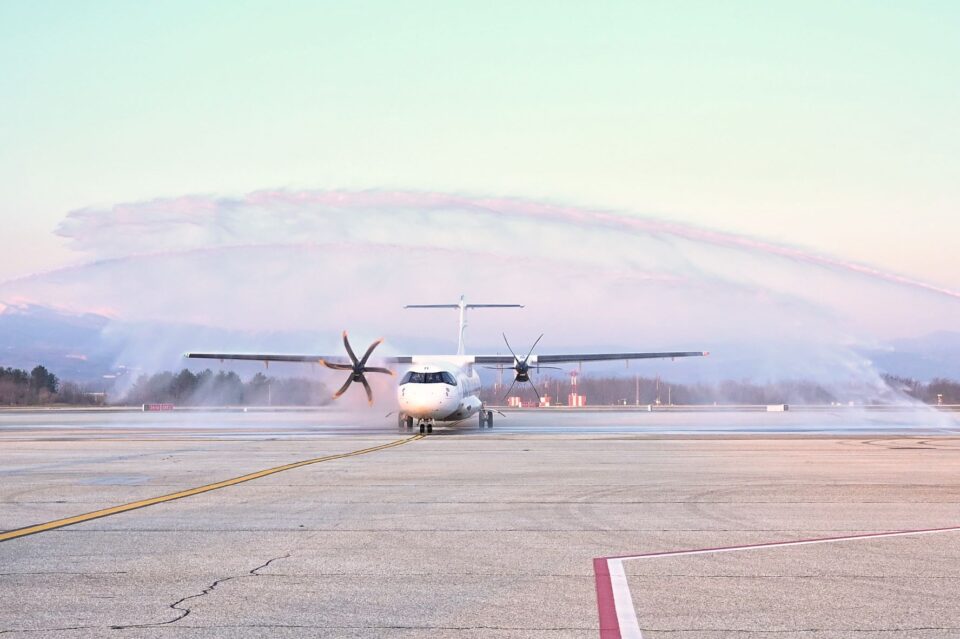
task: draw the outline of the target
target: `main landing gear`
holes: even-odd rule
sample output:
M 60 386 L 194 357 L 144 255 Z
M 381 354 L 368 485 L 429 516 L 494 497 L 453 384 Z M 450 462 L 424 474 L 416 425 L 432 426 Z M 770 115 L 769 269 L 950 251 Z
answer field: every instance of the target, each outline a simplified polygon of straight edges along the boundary
M 481 410 L 478 415 L 479 428 L 483 429 L 485 425 L 488 428 L 493 428 L 493 412 L 488 410 Z
M 398 416 L 398 428 L 402 430 L 413 431 L 415 420 L 413 416 L 412 416 L 401 413 Z M 419 419 L 416 423 L 418 424 L 420 434 L 428 434 L 433 432 L 433 427 L 434 421 L 431 419 Z

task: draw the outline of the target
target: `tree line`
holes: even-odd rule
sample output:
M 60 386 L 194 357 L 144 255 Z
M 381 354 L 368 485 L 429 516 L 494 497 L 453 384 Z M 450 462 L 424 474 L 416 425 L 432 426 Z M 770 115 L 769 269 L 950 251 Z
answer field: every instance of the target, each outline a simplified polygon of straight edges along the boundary
M 714 383 L 676 383 L 656 378 L 640 377 L 607 377 L 579 376 L 577 393 L 586 396 L 587 405 L 655 404 L 694 405 L 753 405 L 776 404 L 816 405 L 845 404 L 850 398 L 851 390 L 840 385 L 828 385 L 806 380 L 786 380 L 764 383 L 741 380 L 727 380 Z M 887 375 L 883 377 L 886 387 L 868 388 L 855 388 L 858 403 L 887 404 L 905 395 L 926 403 L 960 404 L 960 383 L 946 379 L 936 379 L 926 382 Z M 572 388 L 569 379 L 546 376 L 533 379 L 541 396 L 550 396 L 552 405 L 565 405 Z M 489 384 L 483 387 L 482 399 L 489 404 L 503 404 L 510 385 L 510 371 L 506 370 L 504 385 Z M 536 401 L 533 393 L 527 384 L 517 383 L 509 394 L 520 397 L 525 401 Z
M 928 382 L 922 382 L 911 378 L 888 375 L 884 375 L 885 382 L 892 388 L 908 395 L 927 404 L 960 404 L 960 382 L 943 378 L 935 378 Z
M 131 405 L 155 403 L 169 403 L 180 406 L 242 406 L 246 405 L 267 406 L 317 406 L 329 403 L 331 394 L 327 386 L 318 381 L 305 378 L 274 378 L 258 373 L 245 382 L 235 373 L 222 371 L 215 373 L 209 369 L 196 373 L 184 368 L 178 373 L 168 371 L 139 377 L 121 400 L 125 404 Z
M 57 377 L 51 373 L 43 366 L 37 366 L 29 372 L 22 369 L 0 367 L 0 403 L 10 405 L 32 405 L 45 404 L 54 401 L 60 389 L 60 383 Z
M 110 402 L 128 405 L 167 403 L 183 406 L 270 405 L 305 406 L 325 405 L 331 401 L 331 392 L 323 382 L 307 378 L 273 378 L 258 372 L 245 382 L 235 372 L 205 370 L 197 373 L 184 369 L 179 372 L 168 371 L 140 376 L 124 394 Z M 843 390 L 804 380 L 792 380 L 764 383 L 745 381 L 726 381 L 709 384 L 683 384 L 645 377 L 604 377 L 580 376 L 577 393 L 586 395 L 588 405 L 651 404 L 705 405 L 712 404 L 817 404 L 846 403 Z M 0 405 L 19 406 L 60 404 L 77 405 L 93 405 L 106 403 L 105 393 L 97 393 L 76 383 L 61 380 L 40 364 L 31 370 L 0 367 Z M 892 393 L 910 397 L 928 404 L 960 404 L 960 382 L 938 377 L 928 382 L 885 374 L 883 380 Z M 571 388 L 569 378 L 534 377 L 540 395 L 550 395 L 553 405 L 566 404 Z M 485 383 L 481 397 L 485 402 L 495 405 L 502 404 L 509 385 L 509 369 L 503 386 Z M 527 385 L 518 383 L 510 393 L 531 401 L 535 398 Z M 864 397 L 864 403 L 888 403 L 891 395 L 878 392 L 876 398 Z

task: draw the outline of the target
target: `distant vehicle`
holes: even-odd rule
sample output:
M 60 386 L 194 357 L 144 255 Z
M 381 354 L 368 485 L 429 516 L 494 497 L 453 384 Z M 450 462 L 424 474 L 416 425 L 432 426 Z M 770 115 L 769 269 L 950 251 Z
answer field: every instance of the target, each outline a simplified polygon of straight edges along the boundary
M 395 374 L 388 365 L 411 365 L 400 378 L 397 391 L 399 407 L 398 426 L 411 431 L 417 424 L 421 433 L 431 433 L 436 422 L 459 422 L 478 414 L 479 427 L 492 428 L 494 415 L 480 400 L 481 381 L 476 370 L 477 365 L 493 368 L 513 368 L 514 379 L 506 394 L 510 393 L 517 382 L 529 382 L 537 392 L 530 379 L 531 372 L 543 368 L 558 368 L 552 364 L 704 356 L 709 353 L 701 351 L 677 352 L 637 352 L 534 355 L 533 351 L 543 335 L 538 338 L 524 357 L 518 357 L 503 334 L 510 355 L 469 355 L 465 353 L 466 310 L 482 308 L 523 308 L 517 304 L 467 304 L 462 296 L 457 304 L 417 304 L 404 306 L 410 309 L 459 309 L 458 349 L 456 355 L 419 355 L 384 357 L 372 361 L 383 366 L 369 366 L 373 352 L 383 339 L 375 340 L 361 357 L 357 357 L 344 330 L 343 342 L 348 357 L 324 355 L 219 353 L 187 353 L 188 358 L 274 362 L 319 363 L 330 369 L 348 371 L 349 377 L 333 396 L 339 399 L 355 381 L 363 386 L 369 403 L 373 405 L 373 392 L 366 378 L 367 373 Z

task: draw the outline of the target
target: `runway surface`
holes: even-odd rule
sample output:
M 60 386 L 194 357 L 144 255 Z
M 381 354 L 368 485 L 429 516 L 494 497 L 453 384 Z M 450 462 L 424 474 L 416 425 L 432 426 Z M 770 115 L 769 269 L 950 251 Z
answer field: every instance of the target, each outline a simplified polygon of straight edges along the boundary
M 676 411 L 648 412 L 642 410 L 510 410 L 495 416 L 496 432 L 502 434 L 535 435 L 539 434 L 578 435 L 628 434 L 649 435 L 727 435 L 794 434 L 848 435 L 866 434 L 960 434 L 960 412 L 942 412 L 928 408 L 903 408 L 897 410 L 872 411 L 849 408 L 830 410 L 774 412 L 705 412 Z M 365 407 L 356 411 L 326 408 L 313 410 L 187 411 L 145 413 L 137 411 L 0 410 L 0 441 L 15 439 L 22 434 L 27 438 L 89 438 L 103 435 L 111 438 L 156 436 L 161 437 L 262 439 L 305 438 L 365 434 L 393 435 L 397 432 L 395 417 L 385 417 L 382 411 Z M 477 429 L 475 419 L 439 429 L 438 436 L 470 434 Z
M 0 531 L 10 531 L 167 496 L 270 469 L 283 471 L 0 541 L 0 634 L 16 637 L 540 637 L 629 636 L 656 637 L 960 637 L 960 532 L 862 538 L 796 545 L 786 542 L 960 526 L 960 429 L 953 415 L 933 412 L 859 413 L 844 410 L 830 413 L 509 413 L 489 432 L 466 425 L 412 441 L 380 414 L 327 411 L 304 413 L 0 413 Z M 596 569 L 610 557 L 622 557 L 621 612 L 636 619 L 636 636 L 627 626 L 600 629 L 604 602 Z M 761 547 L 721 552 L 717 549 L 757 545 Z

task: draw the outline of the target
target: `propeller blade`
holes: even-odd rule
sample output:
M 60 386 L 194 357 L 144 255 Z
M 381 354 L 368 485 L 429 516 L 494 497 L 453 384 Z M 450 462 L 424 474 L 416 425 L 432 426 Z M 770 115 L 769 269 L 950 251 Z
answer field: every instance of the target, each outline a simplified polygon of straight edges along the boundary
M 365 377 L 361 376 L 359 380 L 363 386 L 366 393 L 369 405 L 373 406 L 373 394 L 370 386 Z
M 507 398 L 510 394 L 514 387 L 516 383 L 516 379 L 514 379 L 504 396 L 502 401 L 506 400 Z
M 542 402 L 541 398 L 537 389 L 535 385 L 532 381 L 529 381 L 530 385 L 534 392 L 536 396 L 538 401 L 538 405 Z
M 538 364 L 537 367 L 538 370 L 541 369 L 560 370 L 563 370 L 562 367 L 552 366 L 542 366 Z
M 337 370 L 353 370 L 353 366 L 348 364 L 333 363 L 322 360 L 319 362 L 326 367 L 330 369 Z
M 379 373 L 388 374 L 394 377 L 396 373 L 392 370 L 386 368 L 376 367 L 366 367 L 363 372 L 372 372 Z
M 374 349 L 384 341 L 382 337 L 372 343 L 368 348 L 363 356 L 360 360 L 359 364 L 362 368 L 366 364 Z
M 524 363 L 528 360 L 532 353 L 534 349 L 537 345 L 544 335 L 545 334 L 541 334 L 534 343 L 531 347 L 526 357 L 524 359 Z
M 354 366 L 358 365 L 358 360 L 348 340 L 347 331 L 343 331 L 342 335 L 345 348 Z
M 503 337 L 507 347 L 513 356 L 515 360 L 519 360 L 518 359 L 515 353 L 509 343 L 505 334 L 506 333 L 502 333 Z
M 348 378 L 341 388 L 334 394 L 334 399 L 338 398 L 343 395 L 352 383 L 352 377 L 348 377 Z

